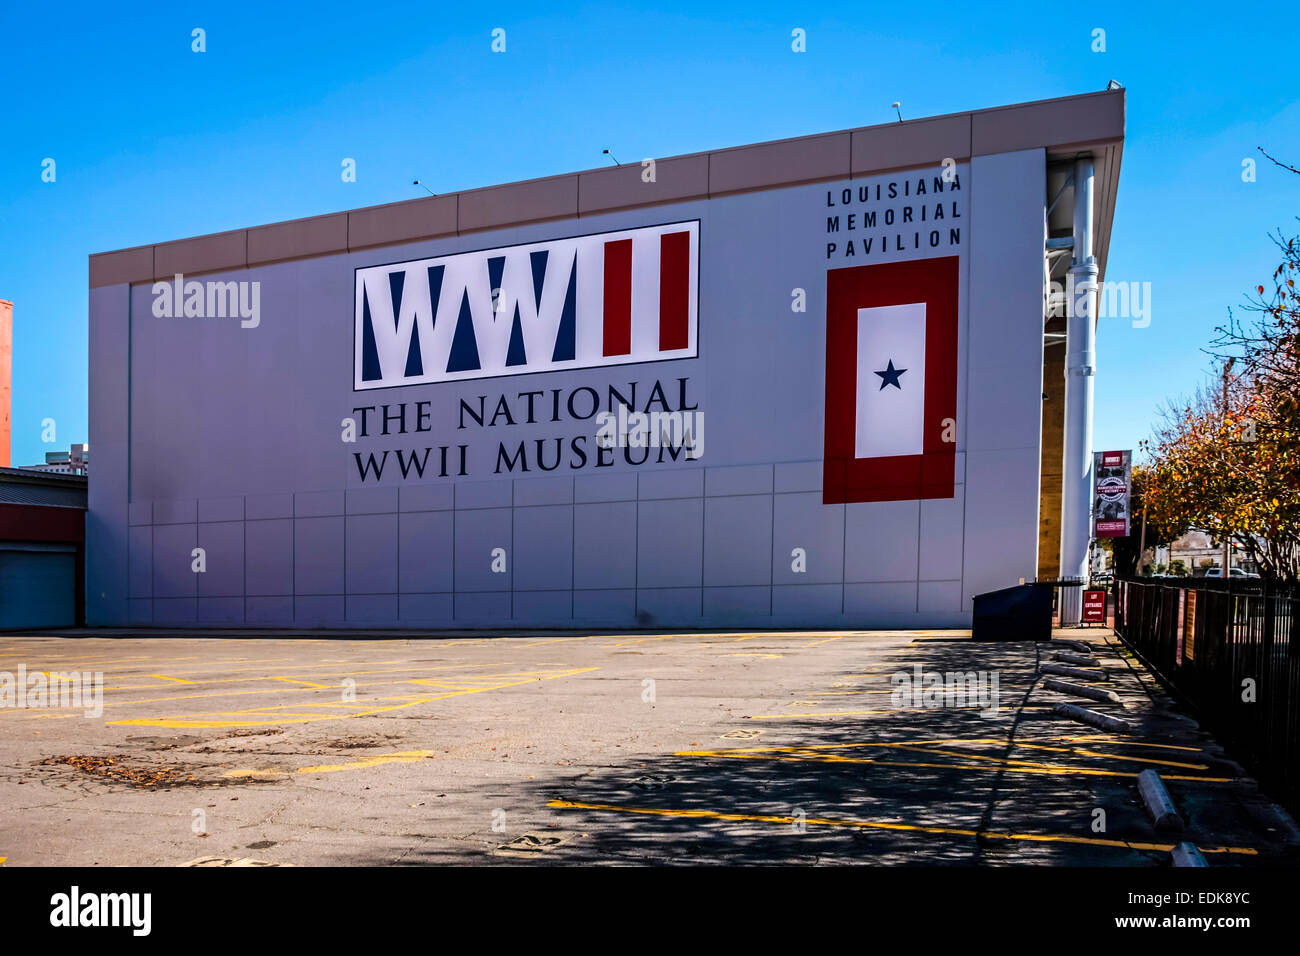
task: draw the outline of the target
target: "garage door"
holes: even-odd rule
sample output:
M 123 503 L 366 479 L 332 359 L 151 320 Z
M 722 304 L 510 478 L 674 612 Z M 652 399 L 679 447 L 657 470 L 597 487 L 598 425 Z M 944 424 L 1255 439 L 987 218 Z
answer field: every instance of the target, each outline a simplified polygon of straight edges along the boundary
M 0 544 L 0 629 L 56 627 L 70 627 L 75 625 L 76 549 L 55 546 L 39 549 L 33 547 Z

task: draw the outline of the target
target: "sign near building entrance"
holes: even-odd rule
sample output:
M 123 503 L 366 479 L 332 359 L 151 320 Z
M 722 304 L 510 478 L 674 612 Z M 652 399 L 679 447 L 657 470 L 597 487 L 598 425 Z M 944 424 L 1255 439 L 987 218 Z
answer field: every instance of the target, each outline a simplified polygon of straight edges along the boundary
M 1107 592 L 1103 589 L 1084 589 L 1083 594 L 1081 623 L 1097 623 L 1106 624 Z

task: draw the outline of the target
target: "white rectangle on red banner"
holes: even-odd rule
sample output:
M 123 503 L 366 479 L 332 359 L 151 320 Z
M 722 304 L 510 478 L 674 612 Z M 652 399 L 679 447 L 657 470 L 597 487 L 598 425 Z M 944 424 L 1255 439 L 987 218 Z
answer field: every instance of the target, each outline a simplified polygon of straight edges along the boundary
M 921 454 L 923 450 L 925 361 L 925 302 L 858 309 L 857 410 L 855 429 L 855 456 L 859 458 Z

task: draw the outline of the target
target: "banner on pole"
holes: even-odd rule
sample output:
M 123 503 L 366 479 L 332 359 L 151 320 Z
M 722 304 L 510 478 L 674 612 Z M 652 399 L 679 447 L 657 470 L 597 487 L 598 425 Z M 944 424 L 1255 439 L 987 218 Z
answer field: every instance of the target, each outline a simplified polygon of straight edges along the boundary
M 1115 451 L 1095 452 L 1093 466 L 1093 538 L 1127 537 L 1130 533 L 1131 450 Z

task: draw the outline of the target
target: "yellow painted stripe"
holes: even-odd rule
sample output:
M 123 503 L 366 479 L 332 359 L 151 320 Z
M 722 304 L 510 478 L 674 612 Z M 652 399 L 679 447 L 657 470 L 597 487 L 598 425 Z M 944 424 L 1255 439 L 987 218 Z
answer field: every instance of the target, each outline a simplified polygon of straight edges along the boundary
M 225 778 L 238 779 L 268 779 L 286 776 L 284 772 L 278 771 L 247 769 L 229 771 L 223 775 Z
M 1012 833 L 870 821 L 806 817 L 801 822 L 808 824 L 921 833 L 944 836 L 979 837 L 986 839 L 1051 843 L 1064 843 L 1148 851 L 1171 852 L 1173 844 L 1153 844 L 1056 834 Z M 791 824 L 800 818 L 788 816 L 730 813 L 716 811 L 634 807 L 555 800 L 548 803 L 550 808 L 616 812 L 688 818 Z M 1222 847 L 1199 847 L 1202 853 L 1225 853 L 1257 856 L 1258 850 L 1248 847 Z
M 307 774 L 335 772 L 369 768 L 392 763 L 411 763 L 435 757 L 435 750 L 416 750 L 388 753 L 339 764 L 309 766 L 293 770 L 293 774 Z M 227 778 L 244 779 L 267 779 L 288 776 L 286 771 L 248 769 L 239 769 L 226 772 L 223 776 Z
M 673 638 L 685 635 L 662 635 L 658 636 L 648 636 L 626 639 L 604 646 L 617 647 L 629 644 L 638 644 L 644 642 L 673 639 Z
M 375 707 L 372 702 L 359 702 L 350 706 L 363 709 L 340 713 L 334 711 L 349 704 L 332 701 L 258 708 L 241 711 L 130 719 L 106 722 L 111 725 L 168 727 L 173 728 L 217 728 L 267 726 L 344 719 L 390 712 L 453 697 L 531 684 L 541 680 L 555 679 L 595 671 L 597 666 L 557 671 L 526 671 L 495 675 L 497 683 L 449 690 L 439 694 L 382 698 L 377 701 L 398 701 Z M 289 707 L 302 708 L 288 712 Z M 333 708 L 330 712 L 323 711 L 325 707 Z M 323 708 L 313 712 L 307 708 Z
M 436 752 L 429 750 L 419 750 L 383 754 L 360 760 L 341 764 L 312 766 L 298 769 L 294 772 L 300 774 L 333 772 L 373 767 L 390 763 L 410 763 L 433 757 Z
M 862 748 L 866 747 L 904 749 L 911 751 L 933 753 L 961 758 L 1002 761 L 1004 757 L 951 752 L 925 749 L 927 745 L 983 744 L 994 745 L 1005 745 L 1007 741 L 997 738 L 948 738 L 933 740 L 845 743 L 784 747 L 738 748 L 715 751 L 719 755 L 729 753 L 800 752 Z M 1055 747 L 1015 741 L 1013 746 L 1131 762 L 1147 763 L 1193 770 L 1209 770 L 1209 765 L 1135 757 L 1067 747 Z M 1033 766 L 1048 766 L 1040 763 L 1017 760 L 1009 762 Z
M 127 707 L 135 705 L 198 699 L 287 693 L 288 688 L 281 687 L 266 689 L 215 691 L 155 698 L 143 698 L 103 702 L 105 707 Z M 407 667 L 386 671 L 362 672 L 343 672 L 343 676 L 374 674 L 426 672 L 445 668 L 437 667 Z M 504 666 L 513 663 L 508 661 L 477 664 L 446 665 L 447 668 L 468 669 Z M 408 681 L 392 680 L 388 681 L 358 682 L 357 687 L 409 682 Z M 23 712 L 19 710 L 0 710 L 0 717 L 19 715 Z M 248 678 L 248 680 L 275 680 L 274 677 Z M 158 689 L 156 685 L 141 685 L 141 689 Z M 130 689 L 106 687 L 104 691 Z M 338 689 L 339 685 L 326 685 L 327 689 Z M 198 682 L 199 683 L 227 683 L 223 681 Z M 79 710 L 84 708 L 59 708 Z
M 161 662 L 186 661 L 199 659 L 195 656 L 159 658 L 150 656 L 127 657 L 125 658 L 117 657 L 71 658 L 51 657 L 40 657 L 36 655 L 29 655 L 29 661 L 54 664 L 59 667 L 97 665 L 119 665 L 125 663 L 139 664 L 144 666 Z
M 1065 742 L 1090 742 L 1098 745 L 1166 749 L 1194 753 L 1203 753 L 1205 748 L 1133 740 L 1128 738 L 1105 734 L 1091 735 L 1061 734 L 1035 736 L 1035 740 L 1051 740 Z M 913 741 L 911 743 L 929 743 L 950 744 L 959 742 L 974 743 L 1002 744 L 1006 742 L 1004 738 L 945 738 L 936 740 Z M 1018 741 L 1019 746 L 1038 746 Z M 1107 754 L 1106 756 L 1121 756 L 1117 754 Z M 830 747 L 847 745 L 825 745 Z
M 479 664 L 457 663 L 432 667 L 407 665 L 388 669 L 363 671 L 356 668 L 402 662 L 395 660 L 376 662 L 347 662 L 330 667 L 322 664 L 296 665 L 274 668 L 279 672 L 308 669 L 316 676 L 355 676 L 389 673 L 405 673 L 416 671 L 494 666 L 500 664 Z M 238 673 L 242 671 L 257 671 L 256 676 L 236 677 L 216 677 L 201 679 L 189 679 L 184 682 L 197 685 L 210 684 L 235 684 L 271 680 L 276 678 L 265 673 L 267 668 L 254 668 L 232 669 L 226 673 Z M 106 685 L 105 691 L 148 690 L 157 689 L 157 685 L 147 684 Z M 126 679 L 134 675 L 115 675 Z M 331 670 L 338 670 L 338 675 L 331 675 Z
M 1137 772 L 1114 771 L 1088 768 L 1055 767 L 1048 765 L 1007 766 L 983 764 L 939 763 L 885 760 L 873 758 L 855 758 L 817 753 L 785 755 L 736 751 L 706 751 L 679 751 L 675 756 L 709 757 L 735 759 L 767 759 L 785 762 L 812 762 L 858 764 L 870 764 L 885 767 L 960 770 L 1067 776 L 1072 775 L 1136 778 Z M 1164 775 L 1165 780 L 1192 781 L 1207 783 L 1230 783 L 1233 779 L 1201 776 Z
M 1061 748 L 1018 742 L 1017 745 L 1026 748 L 1068 752 L 1084 756 L 1088 756 L 1132 762 L 1174 767 L 1193 770 L 1208 770 L 1209 766 L 1205 764 L 1195 764 L 1176 761 L 1163 760 L 1119 754 L 1110 754 L 1098 751 L 1078 748 Z
M 197 683 L 193 680 L 168 676 L 160 674 L 150 674 L 149 677 L 172 682 L 184 684 L 192 684 Z
M 916 713 L 934 713 L 941 710 L 951 712 L 955 711 L 976 712 L 987 709 L 977 704 L 963 707 L 869 710 L 799 713 L 760 715 L 749 715 L 746 719 L 759 720 L 768 720 L 798 718 L 824 718 L 829 717 Z M 1020 707 L 1001 707 L 1000 712 L 1036 710 L 1051 710 L 1048 705 L 1027 705 Z
M 1201 753 L 1205 748 L 1136 741 L 1110 735 L 1086 735 L 1084 736 L 1066 736 L 1058 739 L 1081 742 L 1088 741 L 1100 742 L 1118 745 L 1167 749 Z

